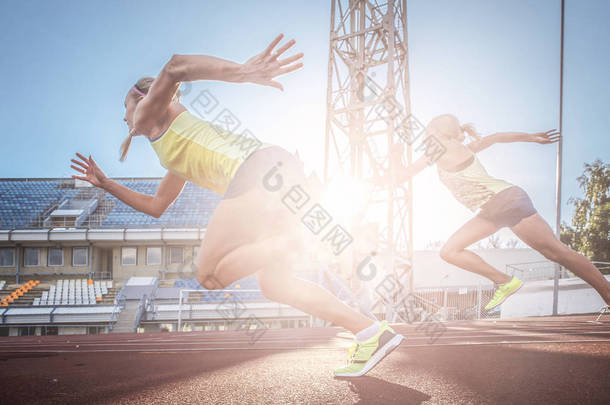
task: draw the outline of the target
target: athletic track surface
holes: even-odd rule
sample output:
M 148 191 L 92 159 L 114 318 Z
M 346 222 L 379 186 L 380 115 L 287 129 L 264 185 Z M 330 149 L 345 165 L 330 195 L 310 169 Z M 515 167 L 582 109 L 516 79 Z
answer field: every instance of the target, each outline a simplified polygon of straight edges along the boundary
M 351 337 L 340 328 L 284 329 L 268 330 L 253 344 L 245 331 L 140 334 L 86 335 L 0 338 L 0 404 L 40 403 L 109 404 L 205 404 L 209 403 L 234 404 L 262 403 L 273 404 L 301 403 L 306 404 L 563 404 L 610 404 L 610 315 L 605 315 L 598 323 L 594 323 L 595 315 L 489 321 L 447 322 L 445 333 L 435 341 L 413 325 L 394 325 L 407 339 L 366 376 L 354 379 L 334 379 L 331 371 L 344 363 Z

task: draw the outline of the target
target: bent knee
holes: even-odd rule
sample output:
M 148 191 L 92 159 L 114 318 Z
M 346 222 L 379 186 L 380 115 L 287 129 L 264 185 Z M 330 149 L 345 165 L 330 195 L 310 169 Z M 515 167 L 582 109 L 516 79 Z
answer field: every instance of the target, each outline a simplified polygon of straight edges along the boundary
M 266 298 L 272 301 L 277 301 L 276 298 L 274 290 L 268 286 L 263 284 L 259 284 L 260 286 L 261 294 Z
M 275 296 L 277 295 L 277 285 L 274 281 L 271 276 L 264 274 L 264 272 L 259 272 L 258 277 L 258 281 L 261 293 L 264 297 L 271 300 L 275 300 Z
M 267 272 L 263 270 L 258 275 L 258 280 L 261 293 L 264 297 L 275 302 L 288 303 L 292 295 L 290 292 L 290 285 L 291 277 L 285 277 L 285 275 L 277 272 L 278 271 Z
M 458 252 L 456 249 L 451 248 L 444 245 L 441 249 L 439 253 L 441 258 L 445 261 L 448 262 L 452 262 Z

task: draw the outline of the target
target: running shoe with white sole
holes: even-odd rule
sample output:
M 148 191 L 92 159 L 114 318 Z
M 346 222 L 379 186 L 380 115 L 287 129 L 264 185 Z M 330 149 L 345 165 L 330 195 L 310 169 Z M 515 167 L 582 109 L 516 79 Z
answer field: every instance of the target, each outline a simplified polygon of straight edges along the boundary
M 347 365 L 334 371 L 335 377 L 356 377 L 364 375 L 374 367 L 386 356 L 397 347 L 399 346 L 404 337 L 396 333 L 388 326 L 386 321 L 380 322 L 380 330 L 375 336 L 363 342 L 354 341 L 348 352 L 348 361 Z
M 517 291 L 522 287 L 523 283 L 519 278 L 513 277 L 509 282 L 500 285 L 495 292 L 493 297 L 490 302 L 486 305 L 485 310 L 489 310 L 503 303 L 509 296 L 513 294 Z

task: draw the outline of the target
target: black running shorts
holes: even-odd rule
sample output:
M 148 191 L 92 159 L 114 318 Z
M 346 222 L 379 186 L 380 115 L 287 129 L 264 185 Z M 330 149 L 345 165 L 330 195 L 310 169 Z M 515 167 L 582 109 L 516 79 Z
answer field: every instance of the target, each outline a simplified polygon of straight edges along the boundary
M 492 222 L 499 228 L 506 227 L 511 227 L 517 224 L 523 219 L 537 213 L 529 196 L 524 190 L 517 186 L 513 186 L 500 192 L 482 206 L 478 216 L 479 217 Z
M 288 189 L 293 185 L 306 183 L 303 165 L 295 156 L 282 148 L 277 146 L 271 146 L 253 152 L 240 166 L 236 172 L 225 193 L 222 199 L 229 199 L 237 197 L 255 188 L 266 189 L 269 191 L 277 191 L 280 189 Z

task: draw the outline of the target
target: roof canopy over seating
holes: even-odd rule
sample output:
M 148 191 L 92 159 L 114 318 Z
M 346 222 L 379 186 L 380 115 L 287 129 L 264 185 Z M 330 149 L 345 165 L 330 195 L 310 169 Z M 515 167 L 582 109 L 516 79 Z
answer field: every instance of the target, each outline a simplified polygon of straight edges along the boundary
M 47 221 L 56 210 L 79 205 L 78 201 L 89 201 L 88 206 L 93 199 L 97 201 L 96 209 L 87 215 L 82 221 L 67 223 L 65 227 L 70 228 L 103 229 L 148 228 L 205 228 L 222 196 L 188 182 L 182 193 L 160 218 L 155 218 L 135 210 L 105 191 L 89 187 L 80 187 L 80 184 L 70 179 L 0 179 L 0 229 L 8 230 L 19 229 L 46 229 L 59 226 L 57 221 Z M 116 179 L 119 183 L 138 192 L 153 195 L 160 184 L 161 178 L 130 178 L 128 179 Z

